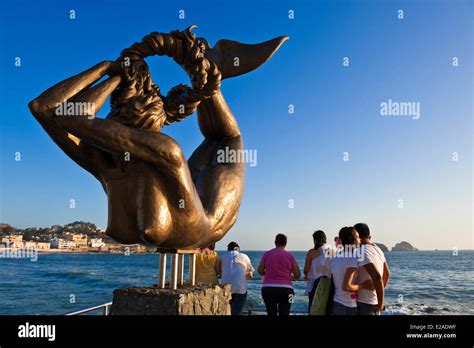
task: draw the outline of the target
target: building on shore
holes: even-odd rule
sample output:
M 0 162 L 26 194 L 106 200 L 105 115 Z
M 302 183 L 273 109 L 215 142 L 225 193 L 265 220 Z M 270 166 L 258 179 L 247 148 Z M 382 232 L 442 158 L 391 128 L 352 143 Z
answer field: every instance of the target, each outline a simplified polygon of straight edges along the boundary
M 23 235 L 11 235 L 2 238 L 2 243 L 7 245 L 8 247 L 15 248 L 22 248 L 23 246 Z
M 89 242 L 89 246 L 92 248 L 102 248 L 106 246 L 107 245 L 103 242 L 102 238 L 91 238 Z
M 82 234 L 75 234 L 69 233 L 65 235 L 65 237 L 66 239 L 74 242 L 76 248 L 85 249 L 87 249 L 88 245 L 88 240 L 86 235 Z
M 46 251 L 50 250 L 51 246 L 51 244 L 47 242 L 36 242 L 36 249 L 40 251 Z
M 48 242 L 25 241 L 23 241 L 23 236 L 21 235 L 11 235 L 13 236 L 9 236 L 2 238 L 2 243 L 6 245 L 6 247 L 10 248 L 23 249 L 33 249 L 37 250 L 44 251 L 50 250 L 50 243 Z
M 72 249 L 76 248 L 76 242 L 68 239 L 57 238 L 53 238 L 51 241 L 51 248 L 54 249 L 63 249 L 61 250 L 68 249 Z
M 106 245 L 100 250 L 106 251 L 112 253 L 123 253 L 124 251 L 124 246 L 120 244 L 116 243 L 106 243 Z
M 51 246 L 51 244 L 46 242 L 40 242 L 28 241 L 24 241 L 23 244 L 22 248 L 29 249 L 34 249 L 40 251 L 46 251 L 50 250 Z

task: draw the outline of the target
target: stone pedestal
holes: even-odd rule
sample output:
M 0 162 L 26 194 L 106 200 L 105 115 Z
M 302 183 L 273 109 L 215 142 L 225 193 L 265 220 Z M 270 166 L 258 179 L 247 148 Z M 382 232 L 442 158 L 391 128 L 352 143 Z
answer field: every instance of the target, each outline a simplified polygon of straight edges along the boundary
M 230 306 L 229 302 L 231 298 L 230 285 L 221 286 L 207 285 L 200 285 L 191 286 L 186 284 L 177 289 L 163 289 L 158 286 L 142 287 L 133 287 L 115 290 L 110 315 L 230 315 Z

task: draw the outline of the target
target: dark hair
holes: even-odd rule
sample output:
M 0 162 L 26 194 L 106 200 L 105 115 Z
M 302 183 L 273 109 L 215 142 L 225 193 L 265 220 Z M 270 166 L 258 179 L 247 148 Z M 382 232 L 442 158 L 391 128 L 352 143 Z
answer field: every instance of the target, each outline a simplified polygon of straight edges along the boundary
M 370 235 L 370 231 L 368 225 L 364 223 L 357 223 L 354 227 L 357 231 L 360 237 L 361 238 L 365 239 L 369 237 Z
M 286 246 L 287 244 L 287 236 L 283 234 L 277 234 L 275 238 L 275 245 L 278 246 Z
M 340 229 L 339 234 L 338 234 L 341 240 L 341 244 L 344 245 L 351 245 L 355 244 L 356 238 L 355 232 L 356 234 L 357 232 L 354 227 L 344 227 Z
M 215 243 L 212 243 L 208 245 L 207 248 L 212 251 L 215 249 Z
M 129 127 L 146 129 L 157 121 L 162 128 L 168 118 L 165 108 L 165 105 L 159 89 L 152 81 L 148 66 L 142 57 L 138 57 L 130 62 L 130 70 L 133 70 L 133 75 L 126 77 L 124 76 L 120 85 L 111 95 L 110 103 L 111 105 L 111 110 L 107 118 L 118 122 Z
M 168 34 L 154 32 L 144 37 L 141 42 L 133 44 L 130 48 L 123 50 L 118 60 L 122 65 L 124 71 L 121 84 L 111 95 L 111 111 L 108 117 L 130 127 L 147 129 L 158 121 L 160 128 L 173 122 L 178 122 L 190 115 L 196 110 L 200 102 L 211 97 L 219 90 L 222 76 L 216 65 L 204 56 L 205 44 L 202 39 L 198 39 L 191 31 L 195 26 L 191 26 L 184 31 L 174 31 Z M 155 55 L 172 57 L 179 64 L 187 68 L 192 76 L 192 87 L 181 84 L 172 88 L 166 96 L 162 95 L 158 86 L 153 83 L 149 69 L 144 59 Z
M 313 236 L 314 244 L 314 249 L 318 249 L 319 248 L 327 242 L 326 235 L 323 230 L 318 230 L 314 232 L 312 236 Z
M 227 249 L 229 251 L 234 251 L 234 250 L 238 251 L 240 250 L 240 246 L 235 242 L 233 241 L 228 244 Z

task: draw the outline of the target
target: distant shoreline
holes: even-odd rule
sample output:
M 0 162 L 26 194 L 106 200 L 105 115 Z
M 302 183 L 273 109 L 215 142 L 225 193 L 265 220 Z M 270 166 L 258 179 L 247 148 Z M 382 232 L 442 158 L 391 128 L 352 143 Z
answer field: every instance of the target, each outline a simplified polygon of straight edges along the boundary
M 92 251 L 86 250 L 83 251 L 79 250 L 65 250 L 59 249 L 41 250 L 35 249 L 35 251 L 39 254 L 123 254 L 126 252 L 124 251 L 98 251 L 90 250 Z M 153 254 L 156 252 L 139 252 L 131 249 L 130 254 Z M 5 252 L 11 251 L 14 250 L 21 250 L 21 248 L 0 248 L 0 251 Z

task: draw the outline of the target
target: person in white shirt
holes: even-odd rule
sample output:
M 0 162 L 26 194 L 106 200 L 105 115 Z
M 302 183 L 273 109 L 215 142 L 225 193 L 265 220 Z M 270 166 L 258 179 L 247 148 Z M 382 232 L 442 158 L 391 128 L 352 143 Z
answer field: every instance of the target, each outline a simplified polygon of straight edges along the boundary
M 356 301 L 357 292 L 361 289 L 373 289 L 372 283 L 369 279 L 362 283 L 354 284 L 357 277 L 358 263 L 357 248 L 360 243 L 358 232 L 352 227 L 343 227 L 339 232 L 339 236 L 341 244 L 334 253 L 331 260 L 331 271 L 335 289 L 331 313 L 333 315 L 357 315 L 357 299 Z
M 227 247 L 228 251 L 220 255 L 221 284 L 231 284 L 231 315 L 242 315 L 247 297 L 247 278 L 252 278 L 253 272 L 255 271 L 248 256 L 245 254 L 240 252 L 240 246 L 235 242 L 230 242 Z
M 308 312 L 310 311 L 315 293 L 320 279 L 323 276 L 329 276 L 330 272 L 330 255 L 328 255 L 330 250 L 326 243 L 327 241 L 326 235 L 323 230 L 318 230 L 313 233 L 314 248 L 309 250 L 306 256 L 304 268 L 305 279 L 307 280 L 306 289 L 304 295 L 308 295 Z
M 362 254 L 358 266 L 358 281 L 361 282 L 371 279 L 375 290 L 360 289 L 357 293 L 357 315 L 374 315 L 378 314 L 383 310 L 384 304 L 384 290 L 390 276 L 390 271 L 384 254 L 380 248 L 371 242 L 371 237 L 369 227 L 364 223 L 357 223 L 354 227 L 359 234 L 361 241 Z

